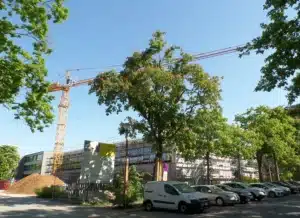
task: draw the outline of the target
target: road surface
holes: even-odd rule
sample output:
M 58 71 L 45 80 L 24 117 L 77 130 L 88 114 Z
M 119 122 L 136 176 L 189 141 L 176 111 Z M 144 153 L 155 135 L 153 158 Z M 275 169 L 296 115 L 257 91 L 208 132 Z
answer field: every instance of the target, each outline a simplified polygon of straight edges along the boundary
M 240 205 L 221 207 L 212 207 L 208 212 L 201 214 L 191 214 L 189 215 L 179 214 L 175 212 L 161 211 L 153 211 L 151 213 L 136 209 L 127 211 L 114 209 L 89 207 L 74 206 L 63 204 L 49 200 L 38 199 L 32 196 L 10 195 L 0 194 L 0 217 L 16 218 L 43 217 L 75 218 L 80 217 L 84 218 L 87 217 L 95 218 L 99 217 L 104 218 L 174 218 L 188 217 L 195 218 L 199 217 L 216 218 L 273 218 L 300 217 L 300 196 L 290 196 L 282 198 L 270 199 L 266 199 L 261 202 L 253 202 L 247 205 Z

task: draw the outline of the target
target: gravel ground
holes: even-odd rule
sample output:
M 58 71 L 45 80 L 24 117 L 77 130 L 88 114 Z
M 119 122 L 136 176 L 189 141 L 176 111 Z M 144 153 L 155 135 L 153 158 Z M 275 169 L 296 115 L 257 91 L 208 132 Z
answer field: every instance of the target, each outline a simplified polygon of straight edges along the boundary
M 162 211 L 154 211 L 150 213 L 138 209 L 124 211 L 115 209 L 89 207 L 75 206 L 68 205 L 49 200 L 38 199 L 33 196 L 15 195 L 0 193 L 0 217 L 27 217 L 53 217 L 66 218 L 81 217 L 122 218 L 129 217 L 148 218 L 152 218 L 156 217 L 161 218 L 201 217 L 222 218 L 268 218 L 300 217 L 300 196 L 294 196 L 296 195 L 281 198 L 271 199 L 266 199 L 261 202 L 255 202 L 245 205 L 240 205 L 221 207 L 212 207 L 206 213 L 185 215 L 174 212 Z

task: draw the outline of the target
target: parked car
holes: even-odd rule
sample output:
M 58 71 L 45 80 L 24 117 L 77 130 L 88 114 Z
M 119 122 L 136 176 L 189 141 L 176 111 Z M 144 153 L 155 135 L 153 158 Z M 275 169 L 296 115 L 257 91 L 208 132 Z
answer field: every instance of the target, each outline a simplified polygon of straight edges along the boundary
M 224 190 L 224 191 L 228 191 L 233 192 L 239 195 L 240 201 L 240 203 L 247 203 L 253 199 L 253 195 L 249 192 L 242 189 L 243 190 L 238 190 L 234 189 L 227 185 L 221 184 L 217 184 L 219 185 L 215 185 L 218 187 Z
M 240 200 L 238 195 L 236 193 L 222 190 L 222 189 L 214 185 L 198 185 L 196 186 L 191 186 L 197 191 L 206 194 L 206 196 L 209 200 L 211 204 L 215 204 L 219 206 L 222 206 L 226 204 L 234 204 L 239 203 Z
M 250 186 L 244 183 L 238 182 L 231 182 L 229 183 L 224 183 L 227 185 L 233 188 L 238 191 L 241 190 L 249 191 L 253 196 L 253 200 L 256 200 L 261 201 L 264 197 L 265 199 L 266 194 L 264 190 L 260 188 L 252 187 L 248 187 Z
M 271 188 L 278 188 L 282 190 L 283 190 L 284 194 L 284 196 L 287 196 L 291 194 L 291 190 L 287 187 L 282 186 L 275 184 L 274 184 L 270 182 L 267 182 L 263 183 L 263 184 Z
M 296 186 L 300 186 L 300 182 L 294 181 L 289 181 L 290 184 L 291 182 L 291 184 Z
M 144 206 L 145 210 L 150 211 L 154 208 L 158 208 L 172 210 L 177 210 L 182 213 L 185 213 L 189 211 L 193 211 L 202 212 L 210 206 L 209 201 L 203 194 L 198 192 L 185 183 L 181 182 L 172 181 L 160 182 L 156 181 L 152 181 L 145 184 L 144 191 Z
M 282 186 L 286 187 L 290 189 L 292 194 L 296 194 L 300 192 L 299 191 L 298 187 L 291 184 L 290 184 L 283 182 L 279 181 L 275 181 L 271 183 L 273 183 L 273 184 Z
M 282 189 L 274 187 L 270 187 L 262 183 L 253 183 L 249 185 L 251 187 L 255 187 L 264 189 L 266 191 L 266 195 L 272 198 L 279 197 L 285 196 L 284 195 L 284 191 Z
M 285 184 L 286 183 L 290 185 L 295 186 L 297 187 L 299 192 L 300 192 L 300 184 L 299 184 L 295 182 L 288 181 L 288 183 L 286 180 Z

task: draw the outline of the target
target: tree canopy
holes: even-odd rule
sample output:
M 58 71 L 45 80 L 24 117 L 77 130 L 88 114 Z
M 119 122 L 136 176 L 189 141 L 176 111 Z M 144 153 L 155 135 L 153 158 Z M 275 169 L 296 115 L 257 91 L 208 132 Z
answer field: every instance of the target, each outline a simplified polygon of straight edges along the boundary
M 1 145 L 0 148 L 0 180 L 6 180 L 11 178 L 14 176 L 14 172 L 18 165 L 19 160 L 20 158 L 18 152 L 17 147 L 8 145 Z
M 184 129 L 189 121 L 195 114 L 196 110 L 200 108 L 212 108 L 217 107 L 220 96 L 219 78 L 210 76 L 204 71 L 200 65 L 191 63 L 194 60 L 192 56 L 184 52 L 177 46 L 168 46 L 164 38 L 164 33 L 158 31 L 153 34 L 153 38 L 149 41 L 149 47 L 140 52 L 134 52 L 132 56 L 128 57 L 124 64 L 124 69 L 119 72 L 113 71 L 106 72 L 98 75 L 91 87 L 90 93 L 95 93 L 98 98 L 99 105 L 106 105 L 106 112 L 108 115 L 112 113 L 118 113 L 124 110 L 132 110 L 136 112 L 140 118 L 136 122 L 137 130 L 143 135 L 145 140 L 152 143 L 156 152 L 156 159 L 161 161 L 164 148 L 169 145 L 175 135 Z
M 210 178 L 211 171 L 210 164 L 210 160 L 212 155 L 222 156 L 227 149 L 227 147 L 229 140 L 227 133 L 227 119 L 223 117 L 222 112 L 219 107 L 214 109 L 199 109 L 196 114 L 194 118 L 188 123 L 189 130 L 179 133 L 175 138 L 176 142 L 179 151 L 183 156 L 186 160 L 205 159 L 207 168 L 207 173 L 206 171 L 207 179 L 206 177 L 208 185 L 211 179 Z
M 269 21 L 261 24 L 262 31 L 261 35 L 255 38 L 240 50 L 242 51 L 241 55 L 249 54 L 252 50 L 261 55 L 267 51 L 270 53 L 265 60 L 265 65 L 261 68 L 262 76 L 255 90 L 258 91 L 270 91 L 276 87 L 283 87 L 288 90 L 288 99 L 290 103 L 293 103 L 300 94 L 300 72 L 299 74 L 300 65 L 300 0 L 266 0 L 263 8 L 266 10 Z M 289 81 L 291 78 L 291 84 Z
M 282 107 L 270 108 L 266 106 L 260 106 L 256 108 L 250 108 L 246 113 L 242 114 L 236 116 L 236 121 L 239 122 L 242 128 L 255 132 L 256 136 L 256 142 L 257 150 L 256 154 L 258 163 L 260 176 L 260 180 L 263 180 L 262 171 L 262 159 L 265 155 L 269 155 L 273 157 L 275 165 L 280 164 L 285 166 L 288 165 L 292 166 L 299 163 L 299 159 L 296 155 L 295 151 L 296 147 L 296 130 L 294 126 L 294 120 L 287 114 L 286 110 Z M 279 178 L 279 172 L 277 172 L 278 176 Z
M 2 0 L 0 3 L 0 13 L 1 11 L 0 23 L 0 104 L 15 112 L 15 119 L 23 118 L 32 130 L 41 130 L 53 121 L 52 109 L 50 104 L 52 97 L 47 93 L 49 83 L 46 81 L 47 71 L 45 67 L 45 56 L 50 54 L 51 50 L 48 46 L 48 31 L 50 22 L 59 23 L 63 21 L 67 18 L 68 10 L 63 6 L 64 0 Z M 28 44 L 33 46 L 28 48 Z

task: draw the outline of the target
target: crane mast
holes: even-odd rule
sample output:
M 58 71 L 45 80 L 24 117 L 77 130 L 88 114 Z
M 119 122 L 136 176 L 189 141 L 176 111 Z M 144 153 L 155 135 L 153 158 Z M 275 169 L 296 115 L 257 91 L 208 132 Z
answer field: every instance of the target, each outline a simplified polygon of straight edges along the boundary
M 63 92 L 62 93 L 60 101 L 58 108 L 59 109 L 57 125 L 55 141 L 55 144 L 53 154 L 53 161 L 52 174 L 55 176 L 61 167 L 63 162 L 63 154 L 64 140 L 66 133 L 66 127 L 68 114 L 69 102 L 69 95 L 70 87 L 68 87 L 70 83 L 70 75 L 68 71 L 66 74 L 66 86 L 63 86 L 59 89 Z

